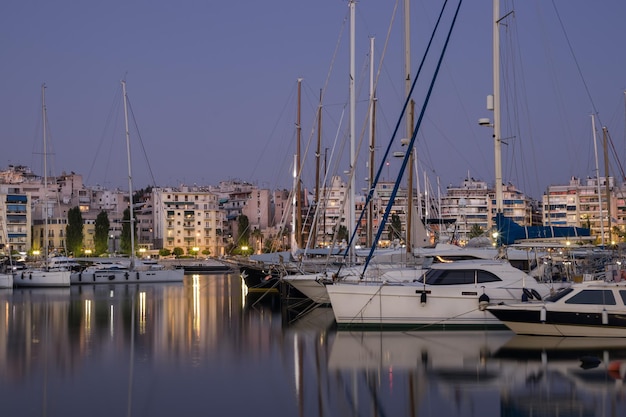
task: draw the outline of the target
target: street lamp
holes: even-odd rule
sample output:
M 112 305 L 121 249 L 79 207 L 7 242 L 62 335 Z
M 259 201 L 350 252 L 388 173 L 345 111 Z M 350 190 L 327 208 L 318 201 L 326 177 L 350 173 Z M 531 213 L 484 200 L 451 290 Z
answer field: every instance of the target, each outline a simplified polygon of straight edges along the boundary
M 192 250 L 194 253 L 196 260 L 197 258 L 197 256 L 199 251 L 199 247 L 193 247 Z

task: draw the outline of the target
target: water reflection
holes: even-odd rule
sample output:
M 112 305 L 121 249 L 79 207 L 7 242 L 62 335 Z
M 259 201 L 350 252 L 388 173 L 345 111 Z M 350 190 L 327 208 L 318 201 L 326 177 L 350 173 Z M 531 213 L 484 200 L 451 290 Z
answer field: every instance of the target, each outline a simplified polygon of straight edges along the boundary
M 248 294 L 238 275 L 187 276 L 182 284 L 158 284 L 78 286 L 67 289 L 19 289 L 0 293 L 0 399 L 3 415 L 102 416 L 146 415 L 313 416 L 385 415 L 402 416 L 570 416 L 597 416 L 626 415 L 623 381 L 626 368 L 626 340 L 618 339 L 535 338 L 515 336 L 509 332 L 335 332 L 330 308 L 317 308 L 295 322 L 290 322 L 278 297 Z

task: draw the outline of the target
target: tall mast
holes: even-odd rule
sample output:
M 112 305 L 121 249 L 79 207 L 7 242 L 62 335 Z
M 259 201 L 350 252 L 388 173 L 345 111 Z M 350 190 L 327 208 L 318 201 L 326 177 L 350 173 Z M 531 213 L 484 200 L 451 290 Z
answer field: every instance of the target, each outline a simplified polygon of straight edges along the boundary
M 501 134 L 500 81 L 500 44 L 499 33 L 500 9 L 499 0 L 493 0 L 493 69 L 493 92 L 494 90 L 493 103 L 494 119 L 493 123 L 495 171 L 496 213 L 503 213 L 503 208 L 502 170 L 501 153 Z
M 131 270 L 134 266 L 134 256 L 135 258 L 134 249 L 134 210 L 132 180 L 131 156 L 130 140 L 128 118 L 126 85 L 125 80 L 121 81 L 123 92 L 124 115 L 125 119 L 125 133 L 127 153 L 128 175 L 129 201 L 130 206 L 129 211 L 129 216 L 131 245 L 130 262 Z
M 294 220 L 295 228 L 295 240 L 298 247 L 302 247 L 302 205 L 300 180 L 301 172 L 301 96 L 301 88 L 302 78 L 298 78 L 297 83 L 297 95 L 298 95 L 296 128 L 297 142 L 296 171 L 296 183 L 295 194 L 296 200 L 296 216 Z M 292 248 L 293 251 L 296 248 Z
M 414 156 L 413 149 L 407 149 L 407 152 L 410 152 L 409 169 L 407 176 L 407 200 L 406 223 L 406 249 L 407 253 L 412 253 L 412 239 L 411 232 L 412 228 L 413 196 L 413 160 Z M 404 0 L 404 39 L 405 49 L 404 53 L 405 57 L 405 95 L 408 99 L 411 89 L 410 34 L 410 0 Z M 406 116 L 406 129 L 407 147 L 413 134 L 413 125 L 414 103 L 411 99 L 411 110 Z
M 354 227 L 358 227 L 355 223 L 355 190 L 356 184 L 355 179 L 356 151 L 355 128 L 356 97 L 355 92 L 355 4 L 355 0 L 349 0 L 350 14 L 350 71 L 349 78 L 350 100 L 350 171 L 349 200 L 349 207 L 347 223 L 349 231 Z M 354 253 L 352 243 L 350 249 L 348 247 L 349 259 L 352 263 Z
M 605 243 L 605 239 L 603 219 L 602 200 L 601 188 L 600 184 L 599 165 L 598 160 L 597 141 L 595 123 L 595 118 L 593 114 L 591 115 L 592 121 L 592 129 L 594 144 L 594 148 L 596 171 L 596 185 L 598 197 L 599 213 L 600 226 L 601 236 L 601 244 L 604 245 Z
M 320 89 L 319 103 L 318 108 L 318 113 L 317 140 L 317 144 L 315 156 L 316 160 L 315 189 L 315 208 L 316 214 L 314 217 L 314 223 L 311 227 L 311 230 L 308 241 L 312 241 L 313 248 L 317 245 L 318 228 L 317 226 L 318 222 L 318 216 L 320 205 L 320 192 L 319 188 L 320 186 L 321 142 L 321 134 L 322 102 L 322 90 Z M 310 239 L 312 235 L 313 239 Z
M 48 193 L 47 160 L 47 119 L 45 99 L 45 92 L 46 86 L 44 82 L 41 87 L 42 107 L 42 118 L 43 140 L 44 174 L 44 205 L 43 214 L 45 218 L 44 227 L 44 266 L 47 271 L 48 265 L 48 252 L 49 248 L 48 225 L 49 217 L 48 208 Z
M 374 173 L 375 155 L 375 109 L 376 101 L 374 87 L 374 37 L 370 37 L 370 42 L 370 122 L 369 147 L 369 171 L 368 180 L 369 190 L 371 190 L 373 186 L 375 171 Z M 367 235 L 367 246 L 371 247 L 373 240 L 373 210 L 374 208 L 373 199 L 370 199 L 368 208 Z
M 413 168 L 415 155 L 414 153 L 414 149 L 407 149 L 407 152 L 410 152 L 409 159 L 409 170 L 407 174 L 408 179 L 407 180 L 408 184 L 407 191 L 407 205 L 406 228 L 406 253 L 412 253 L 412 248 L 413 244 L 412 240 L 413 236 L 412 237 L 413 211 Z M 414 100 L 410 100 L 410 111 L 407 117 L 410 125 L 413 125 L 415 106 Z
M 609 243 L 612 244 L 613 240 L 612 234 L 611 215 L 611 206 L 609 176 L 609 165 L 607 139 L 608 141 L 608 134 L 607 127 L 604 125 L 602 129 L 603 133 L 603 153 L 604 157 L 605 179 L 605 192 L 607 208 L 607 221 L 608 229 Z

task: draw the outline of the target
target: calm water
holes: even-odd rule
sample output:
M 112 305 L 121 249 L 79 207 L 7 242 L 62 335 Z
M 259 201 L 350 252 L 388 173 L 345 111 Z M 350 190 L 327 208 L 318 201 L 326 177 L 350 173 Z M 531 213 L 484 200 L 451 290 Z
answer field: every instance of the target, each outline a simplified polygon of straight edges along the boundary
M 0 293 L 0 411 L 2 416 L 292 416 L 626 416 L 626 388 L 623 384 L 624 367 L 620 368 L 620 357 L 626 359 L 626 340 L 588 340 L 518 337 L 509 332 L 340 332 L 333 330 L 331 309 L 318 309 L 293 324 L 284 319 L 277 299 L 247 296 L 237 275 L 202 275 L 186 277 L 184 284 L 79 286 L 61 290 L 16 290 Z

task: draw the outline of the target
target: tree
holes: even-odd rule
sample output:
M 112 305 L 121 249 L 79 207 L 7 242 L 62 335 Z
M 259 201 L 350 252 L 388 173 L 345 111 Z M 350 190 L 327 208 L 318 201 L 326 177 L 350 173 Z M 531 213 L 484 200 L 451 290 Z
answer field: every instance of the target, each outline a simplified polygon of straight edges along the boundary
M 237 217 L 238 229 L 238 242 L 239 246 L 248 246 L 249 244 L 250 231 L 249 228 L 249 221 L 246 215 L 241 215 Z
M 173 252 L 174 256 L 178 258 L 184 254 L 184 249 L 180 247 L 175 247 L 173 250 Z
M 469 236 L 468 234 L 469 239 L 482 236 L 484 233 L 483 229 L 477 224 L 474 224 L 469 231 Z
M 344 241 L 348 242 L 350 236 L 347 228 L 345 225 L 340 225 L 337 234 L 337 241 L 340 242 L 346 240 Z
M 94 241 L 94 247 L 95 255 L 98 256 L 108 251 L 109 234 L 110 224 L 108 217 L 107 211 L 101 211 L 96 218 L 95 222 Z
M 131 253 L 131 244 L 130 213 L 130 209 L 126 208 L 123 213 L 122 224 L 122 230 L 121 235 L 120 248 L 122 253 L 130 255 Z
M 396 239 L 401 239 L 401 229 L 402 227 L 400 217 L 396 214 L 392 214 L 391 220 L 389 225 L 388 228 L 388 238 L 391 242 L 392 241 Z
M 170 256 L 171 255 L 171 251 L 169 249 L 165 248 L 161 248 L 159 251 L 159 256 L 164 257 Z
M 83 240 L 84 236 L 83 231 L 83 221 L 81 212 L 79 207 L 75 207 L 68 210 L 68 222 L 66 228 L 66 249 L 71 253 L 75 255 L 80 254 L 83 248 Z

